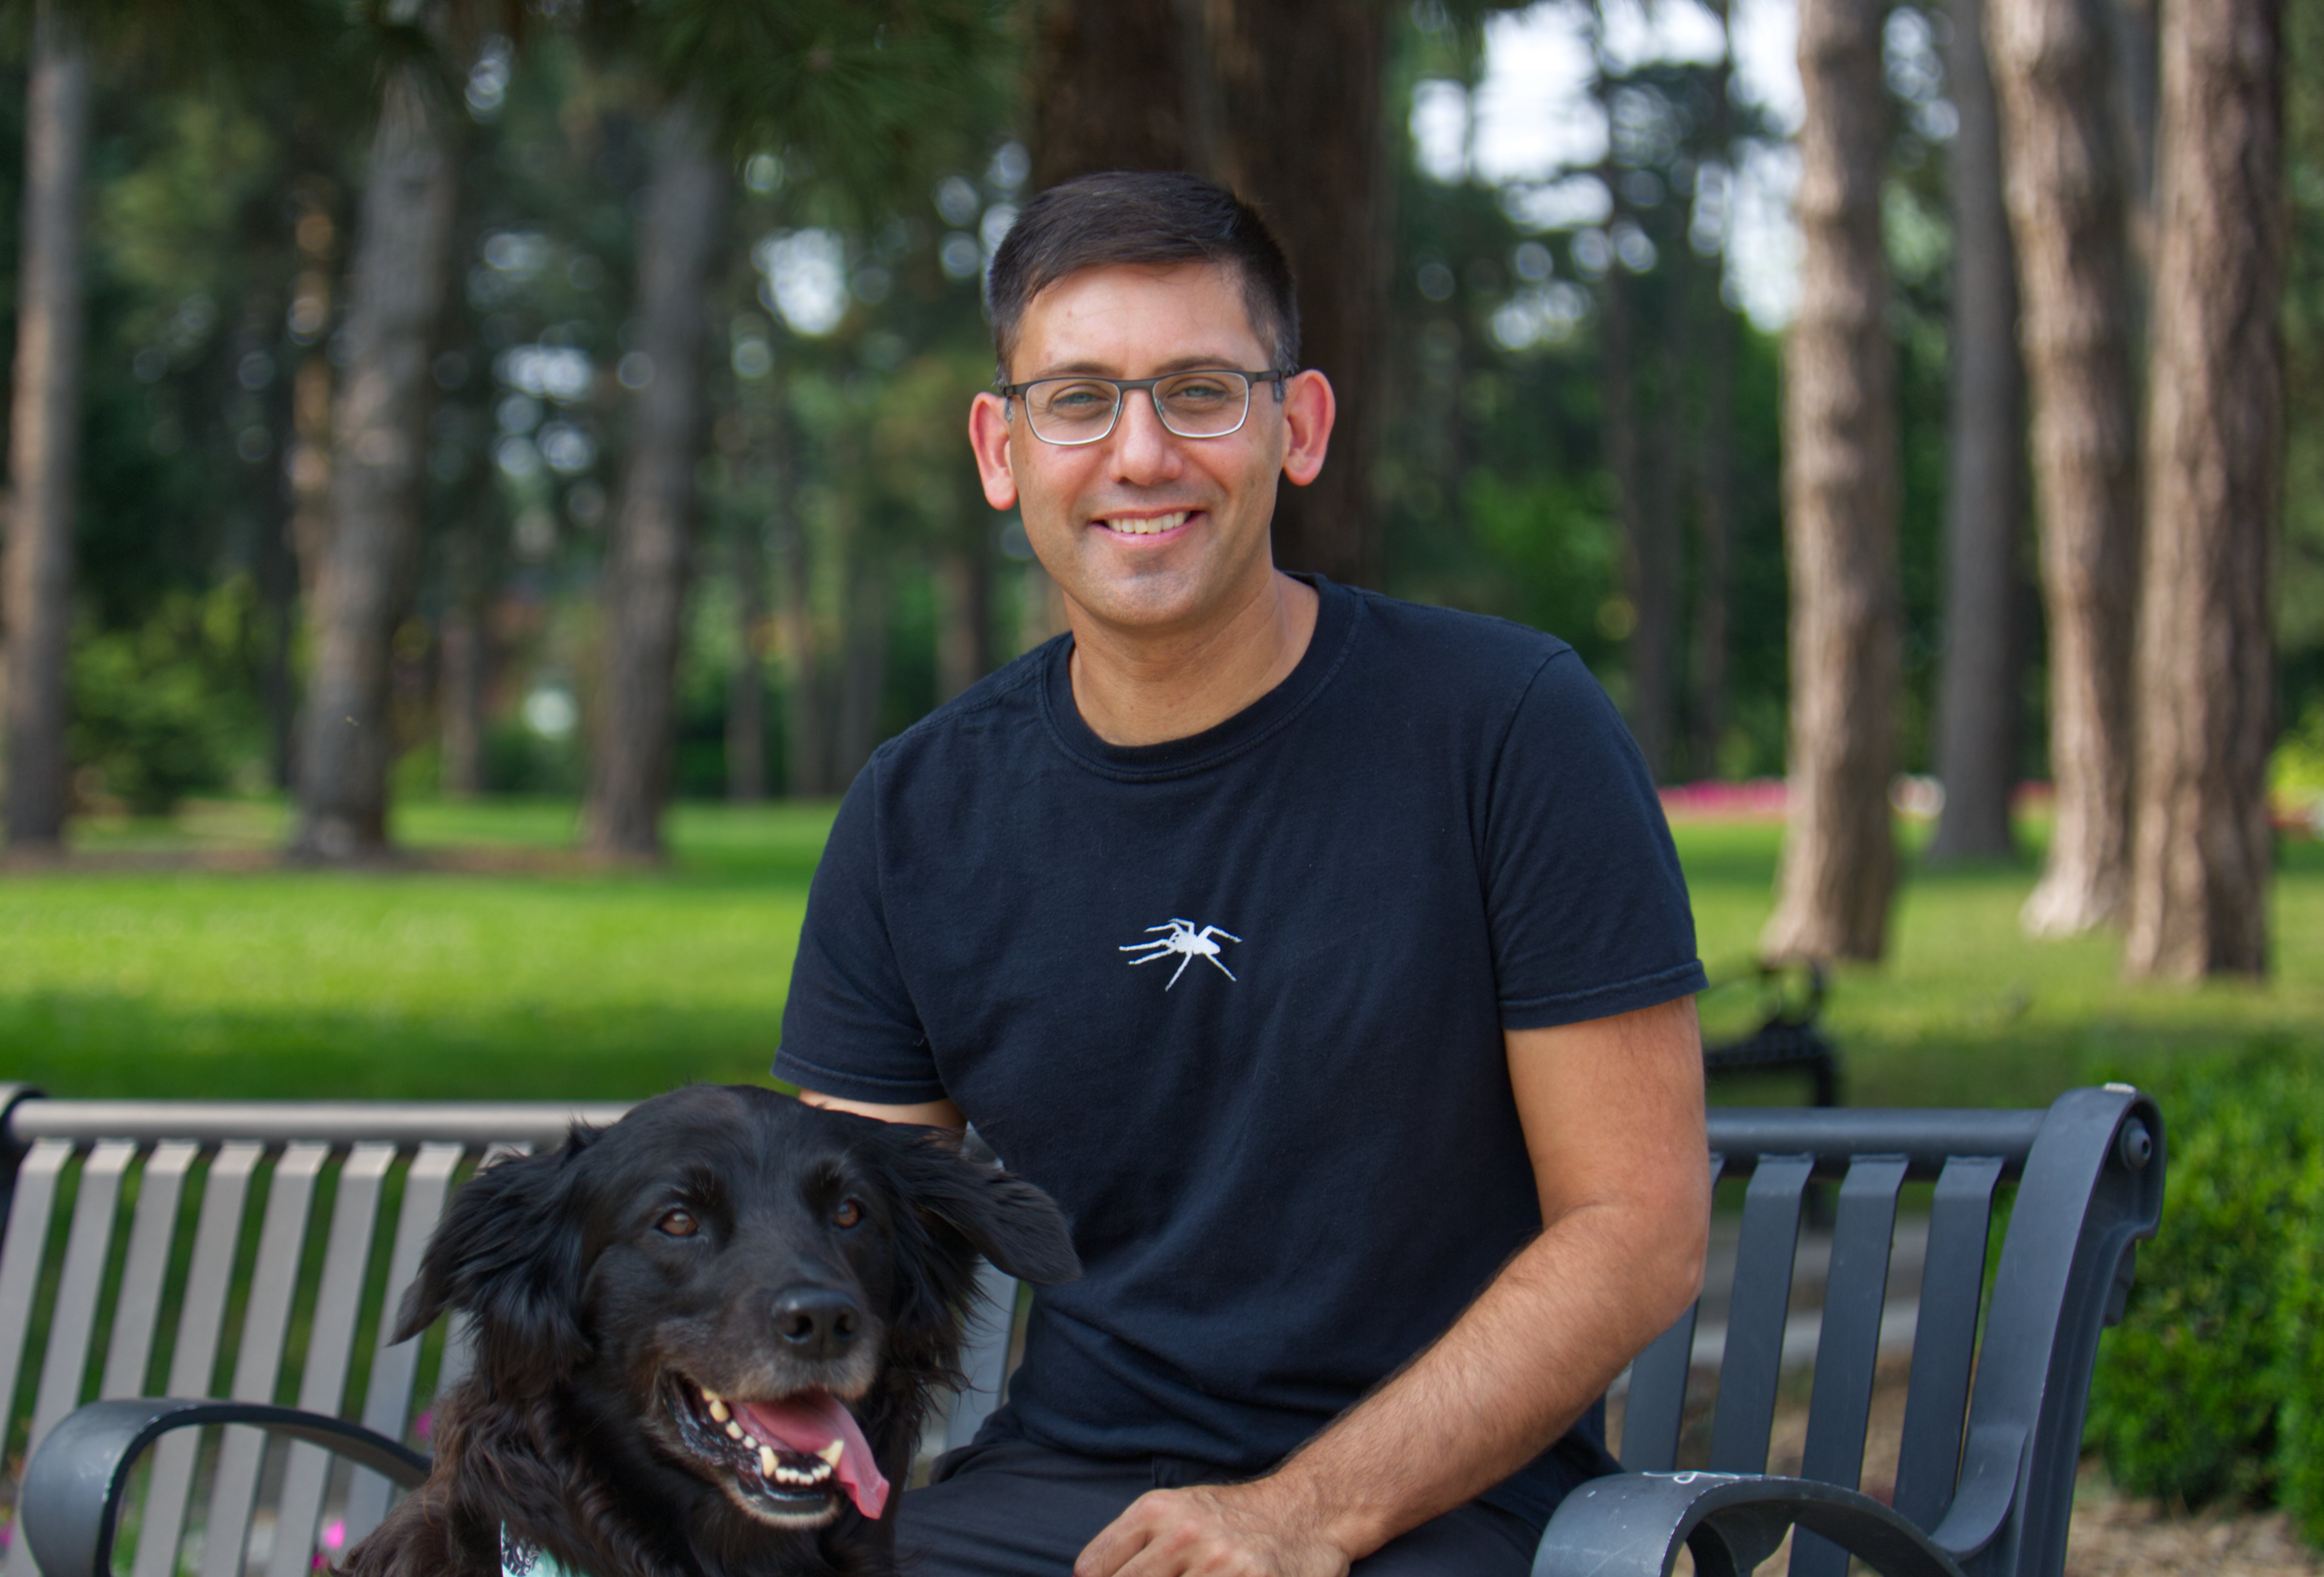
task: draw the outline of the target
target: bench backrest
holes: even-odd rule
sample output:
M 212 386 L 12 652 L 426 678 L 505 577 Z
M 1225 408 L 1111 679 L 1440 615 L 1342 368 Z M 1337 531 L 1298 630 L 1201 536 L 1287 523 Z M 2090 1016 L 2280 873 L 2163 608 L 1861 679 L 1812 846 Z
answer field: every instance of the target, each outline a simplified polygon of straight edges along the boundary
M 276 1402 L 350 1417 L 398 1440 L 420 1434 L 432 1394 L 461 1370 L 465 1347 L 456 1331 L 392 1347 L 384 1338 L 450 1189 L 492 1153 L 555 1145 L 576 1120 L 609 1123 L 627 1109 L 620 1104 L 63 1101 L 0 1085 L 0 1448 L 17 1471 L 49 1429 L 79 1403 L 98 1397 L 171 1395 Z M 343 1546 L 374 1526 L 390 1501 L 386 1480 L 336 1462 L 316 1446 L 294 1444 L 271 1460 L 262 1434 L 236 1426 L 204 1452 L 194 1432 L 169 1436 L 155 1449 L 144 1494 L 134 1505 L 134 1577 L 176 1577 L 181 1541 L 202 1577 L 239 1577 L 254 1563 L 273 1577 L 306 1577 L 317 1549 Z M 9 1537 L 5 1577 L 33 1577 L 26 1540 Z M 326 1499 L 345 1512 L 324 1526 Z
M 1983 1573 L 2058 1573 L 2095 1342 L 2127 1288 L 2134 1240 L 2151 1235 L 2161 1206 L 2161 1127 L 2151 1103 L 2126 1087 L 2070 1092 L 2046 1112 L 1715 1110 L 1710 1122 L 1715 1167 L 1745 1185 L 1739 1225 L 1720 1332 L 1690 1312 L 1644 1352 L 1628 1374 L 1618 1452 L 1634 1471 L 1674 1468 L 1690 1389 L 1717 1380 L 1706 1465 L 1723 1471 L 1764 1471 L 1784 1357 L 1803 1214 L 1814 1185 L 1837 1185 L 1802 1476 L 1858 1485 L 1900 1195 L 1907 1184 L 1932 1185 L 1894 1504 Z M 543 1103 L 265 1103 L 48 1101 L 0 1087 L 0 1414 L 14 1464 L 65 1412 L 97 1396 L 172 1395 L 287 1402 L 411 1440 L 431 1397 L 464 1361 L 458 1331 L 392 1347 L 383 1338 L 450 1189 L 493 1150 L 554 1145 L 576 1119 L 607 1123 L 625 1108 Z M 388 1484 L 302 1444 L 269 1449 L 256 1431 L 232 1428 L 206 1453 L 189 1433 L 158 1446 L 137 1516 L 134 1577 L 174 1577 L 183 1540 L 204 1577 L 302 1577 L 316 1552 L 360 1538 L 386 1510 Z M 1011 1338 L 1006 1322 L 990 1322 L 963 1364 L 973 1385 L 948 1422 L 947 1443 L 964 1443 L 1000 1398 Z M 1843 1571 L 1837 1548 L 1801 1534 L 1792 1561 L 1802 1577 Z M 1987 1239 L 1997 1206 L 2015 1191 L 2008 1233 L 1987 1291 Z M 10 1539 L 5 1577 L 32 1577 L 26 1542 Z M 1013 1308 L 1014 1284 L 987 1268 L 987 1292 Z
M 1707 1457 L 1683 1465 L 1737 1474 L 1766 1471 L 1781 1377 L 1812 1327 L 1812 1386 L 1800 1477 L 1860 1489 L 1902 1194 L 1908 1184 L 1930 1185 L 1919 1288 L 1910 1332 L 1891 1331 L 1891 1346 L 1910 1351 L 1901 1448 L 1893 1490 L 1894 1508 L 1957 1553 L 1969 1573 L 2052 1577 L 2062 1571 L 2072 1488 L 2098 1331 L 2120 1316 L 2137 1240 L 2152 1237 L 2160 1213 L 2163 1172 L 2161 1122 L 2150 1101 L 2126 1085 L 2069 1092 L 2046 1111 L 1714 1109 L 1708 1116 L 1715 1176 L 1745 1187 L 1732 1257 L 1713 1251 L 1713 1269 L 1726 1274 L 1616 1382 L 1624 1402 L 1617 1452 L 1631 1471 L 1675 1470 L 1691 1393 L 1714 1392 Z M 964 1363 L 973 1384 L 954 1409 L 945 1444 L 964 1445 L 1002 1397 L 1010 1333 L 987 1332 Z M 1820 1320 L 1794 1315 L 1803 1217 L 1816 1188 L 1836 1185 Z M 1848 1561 L 1839 1546 L 1803 1530 L 1795 1535 L 1789 1570 L 1797 1577 L 1843 1577 Z M 2008 1236 L 1988 1279 L 1990 1229 L 2006 1209 Z M 1014 1284 L 988 1271 L 988 1294 L 1010 1307 Z M 1715 1331 L 1699 1318 L 1707 1304 L 1726 1313 Z

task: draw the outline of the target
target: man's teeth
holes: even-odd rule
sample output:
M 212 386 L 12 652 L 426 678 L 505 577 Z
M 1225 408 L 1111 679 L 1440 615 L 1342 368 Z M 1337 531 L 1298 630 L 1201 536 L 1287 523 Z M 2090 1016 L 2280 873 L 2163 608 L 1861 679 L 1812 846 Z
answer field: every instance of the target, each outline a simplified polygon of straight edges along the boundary
M 1123 534 L 1157 534 L 1173 530 L 1184 523 L 1189 512 L 1181 511 L 1149 518 L 1111 518 L 1104 521 L 1109 529 Z

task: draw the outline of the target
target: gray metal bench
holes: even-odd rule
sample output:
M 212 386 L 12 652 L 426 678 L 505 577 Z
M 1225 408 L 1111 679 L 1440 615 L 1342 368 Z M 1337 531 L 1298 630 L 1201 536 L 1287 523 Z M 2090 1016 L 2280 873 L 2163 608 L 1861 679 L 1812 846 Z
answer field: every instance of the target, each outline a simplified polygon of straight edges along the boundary
M 1705 1469 L 1674 1473 L 1690 1386 L 1706 1385 L 1692 1311 L 1643 1353 L 1628 1376 L 1620 1452 L 1634 1471 L 1584 1487 L 1551 1523 L 1536 1571 L 1663 1573 L 1684 1544 L 1703 1574 L 1748 1571 L 1797 1523 L 1791 1571 L 1839 1577 L 1850 1548 L 1889 1572 L 2053 1575 L 2061 1571 L 2080 1427 L 2099 1328 L 2120 1311 L 2136 1239 L 2153 1235 L 2163 1179 L 2160 1119 L 2135 1091 L 2076 1090 L 2044 1111 L 1714 1111 L 1710 1133 L 1722 1176 L 1747 1179 Z M 378 1339 L 450 1186 L 492 1147 L 553 1143 L 574 1116 L 610 1121 L 621 1107 L 63 1102 L 0 1095 L 0 1173 L 10 1191 L 0 1265 L 0 1403 L 14 1420 L 17 1379 L 39 1360 L 22 1499 L 28 1525 L 9 1546 L 7 1576 L 90 1577 L 110 1566 L 117 1517 L 135 1577 L 302 1574 L 315 1554 L 362 1536 L 426 1464 L 411 1445 L 430 1370 L 457 1372 L 458 1333 L 389 1348 Z M 1933 1185 L 1894 1506 L 1858 1492 L 1899 1194 L 1909 1182 Z M 1804 1193 L 1812 1181 L 1839 1185 L 1802 1476 L 1765 1477 Z M 964 1443 L 998 1399 L 1010 1332 L 993 1321 L 965 1364 L 973 1385 L 947 1422 L 945 1444 Z M 1987 1300 L 1988 1229 L 1997 1200 L 2013 1189 L 2015 1204 Z M 377 1225 L 390 1194 L 400 1197 L 392 1242 L 379 1253 Z M 988 1272 L 999 1307 L 1013 1307 L 1014 1286 Z M 217 1365 L 229 1329 L 236 1334 L 231 1375 Z M 69 1223 L 59 1240 L 51 1223 L 69 1193 Z M 359 1388 L 351 1358 L 369 1355 Z

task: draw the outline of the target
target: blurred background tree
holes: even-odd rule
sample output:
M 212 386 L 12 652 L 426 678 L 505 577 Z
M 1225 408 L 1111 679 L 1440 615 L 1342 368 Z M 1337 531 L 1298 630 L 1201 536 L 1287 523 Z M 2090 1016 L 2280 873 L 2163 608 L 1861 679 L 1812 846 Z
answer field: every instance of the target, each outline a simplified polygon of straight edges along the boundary
M 1800 304 L 1784 217 L 1801 123 L 1782 5 L 1423 0 L 1302 10 L 1159 0 L 921 0 L 884 7 L 524 3 L 346 9 L 318 0 L 243 0 L 303 30 L 226 72 L 161 71 L 120 32 L 91 32 L 78 457 L 69 512 L 72 586 L 7 615 L 11 677 L 60 696 L 60 815 L 161 809 L 180 795 L 299 789 L 310 853 L 376 853 L 398 797 L 523 793 L 584 801 L 593 848 L 650 858 L 667 797 L 835 794 L 881 740 L 1063 625 L 1019 523 L 984 509 L 961 447 L 961 410 L 991 372 L 980 280 L 1026 190 L 1094 164 L 1188 163 L 1237 182 L 1282 223 L 1305 279 L 1311 360 L 1333 372 L 1351 412 L 1323 481 L 1288 502 L 1277 542 L 1286 563 L 1535 623 L 1572 641 L 1623 706 L 1658 777 L 1672 782 L 1782 775 L 1794 706 L 1778 367 Z M 2062 827 L 2080 802 L 2060 701 L 2080 659 L 2053 573 L 2046 620 L 2025 604 L 2005 280 L 1994 184 L 2014 126 L 2010 62 L 1996 45 L 2000 134 L 1976 106 L 1974 18 L 1958 4 L 1881 7 L 1866 64 L 1881 127 L 1860 149 L 1889 278 L 1869 314 L 1894 355 L 1895 678 L 1871 678 L 1862 707 L 1904 772 L 1943 777 L 1947 852 L 2006 858 L 2011 789 L 2054 778 Z M 2324 153 L 2313 23 L 2294 15 L 2285 43 L 2285 524 L 2274 573 L 2273 718 L 2324 730 Z M 384 101 L 424 106 L 442 230 L 433 317 L 412 296 L 387 406 L 357 401 L 378 352 L 365 280 L 422 293 L 424 270 L 364 263 L 363 207 L 382 192 Z M 2152 253 L 2156 12 L 2132 0 L 2075 0 L 2096 23 L 2092 74 L 2119 186 L 2122 290 L 2136 303 Z M 39 313 L 26 173 L 28 94 L 0 93 L 0 273 L 20 314 Z M 352 597 L 357 491 L 402 488 Z M 2044 339 L 2031 262 L 2020 255 L 2033 422 L 2043 431 Z M 2030 519 L 2048 545 L 2073 528 L 2043 475 L 2037 442 Z M 662 220 L 678 150 L 706 192 L 688 226 Z M 6 71 L 30 84 L 31 6 L 3 13 Z M 18 482 L 9 535 L 14 566 L 47 506 Z M 1861 825 L 1886 816 L 1886 767 L 1848 790 Z M 67 632 L 57 678 L 41 679 L 42 613 Z M 2119 388 L 2135 392 L 2145 336 L 2131 313 Z M 40 780 L 36 752 L 12 743 L 8 793 Z M 2065 0 L 1985 0 L 1997 39 L 2011 14 Z M 685 256 L 678 287 L 657 290 L 657 248 Z

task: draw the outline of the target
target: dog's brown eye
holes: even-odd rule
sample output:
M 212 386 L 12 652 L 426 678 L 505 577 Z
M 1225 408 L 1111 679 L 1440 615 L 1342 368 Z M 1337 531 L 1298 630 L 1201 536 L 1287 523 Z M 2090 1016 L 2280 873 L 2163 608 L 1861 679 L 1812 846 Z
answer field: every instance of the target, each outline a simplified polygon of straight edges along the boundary
M 692 1213 L 681 1209 L 674 1209 L 666 1213 L 657 1223 L 658 1230 L 666 1235 L 681 1238 L 691 1237 L 698 1231 L 698 1222 Z
M 853 1228 L 863 1219 L 864 1210 L 861 1202 L 851 1197 L 842 1201 L 834 1212 L 831 1218 L 834 1224 L 842 1229 Z

